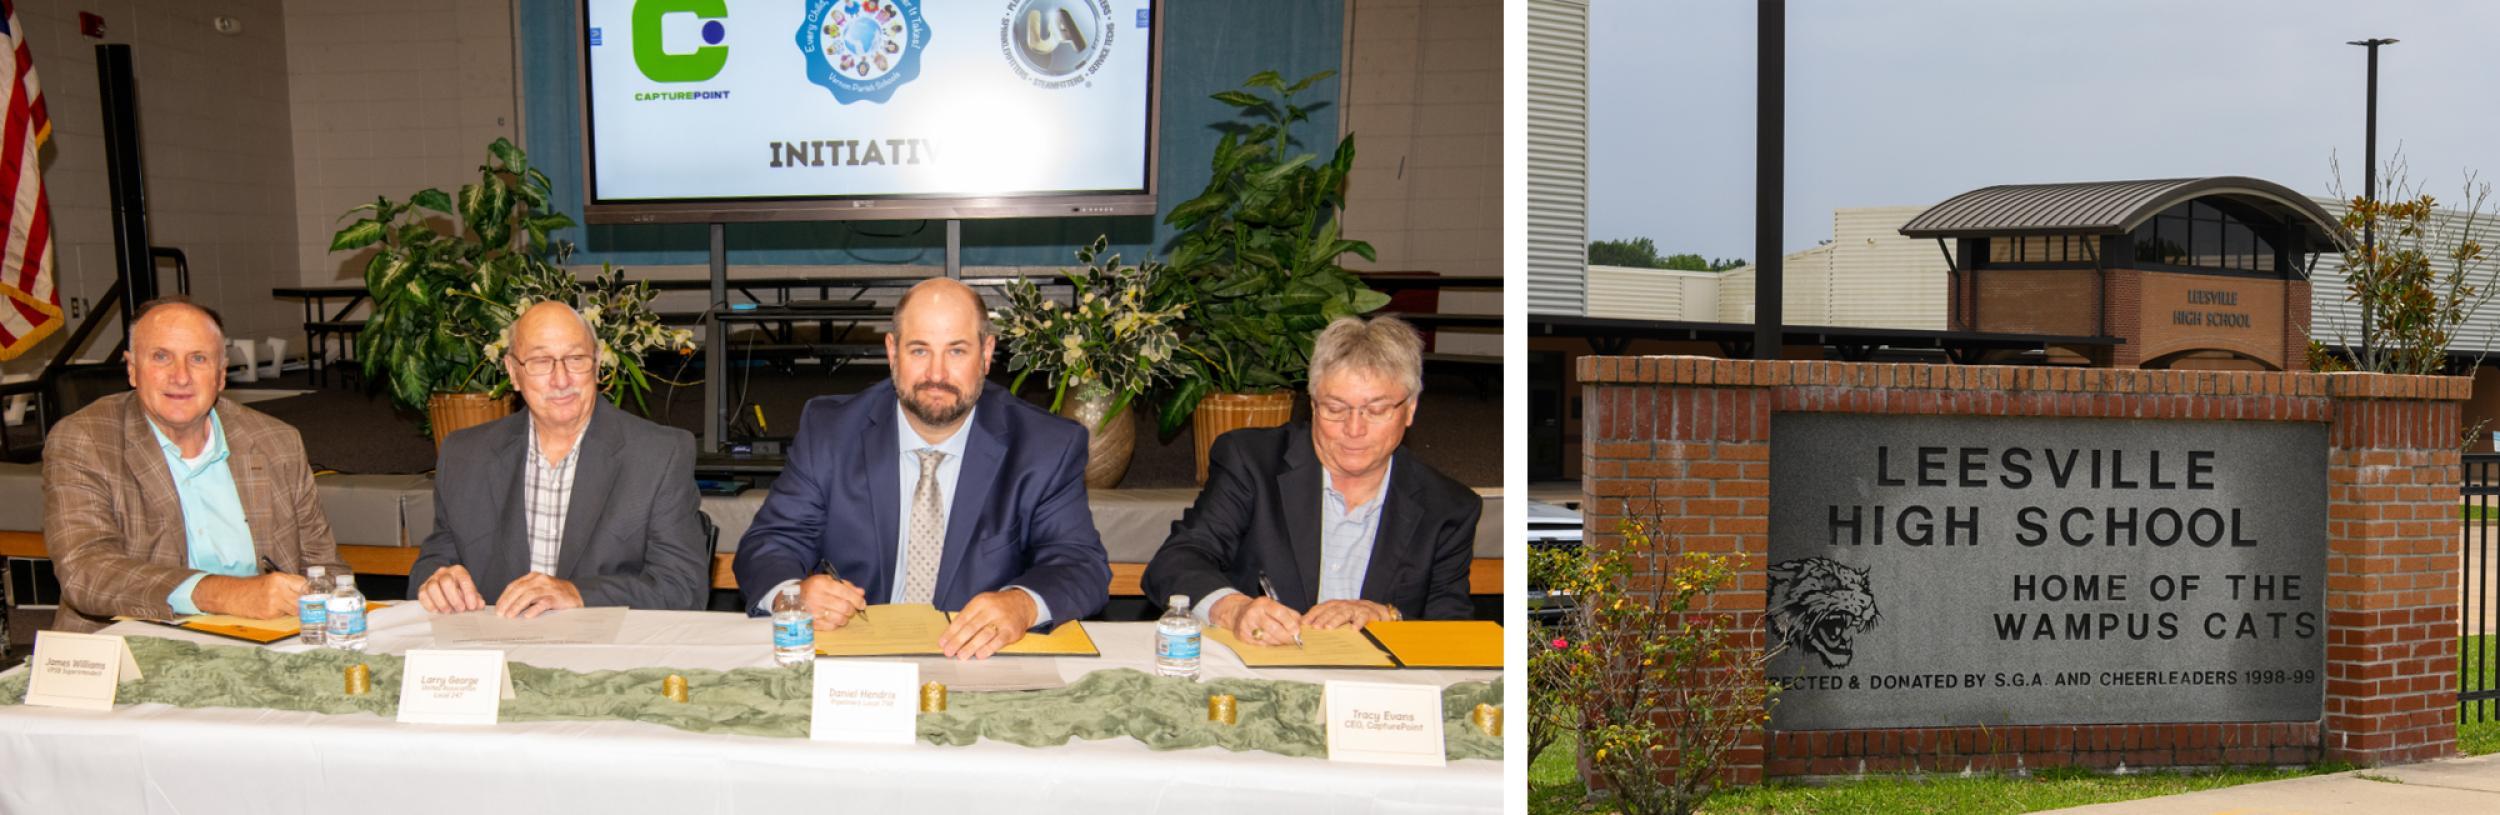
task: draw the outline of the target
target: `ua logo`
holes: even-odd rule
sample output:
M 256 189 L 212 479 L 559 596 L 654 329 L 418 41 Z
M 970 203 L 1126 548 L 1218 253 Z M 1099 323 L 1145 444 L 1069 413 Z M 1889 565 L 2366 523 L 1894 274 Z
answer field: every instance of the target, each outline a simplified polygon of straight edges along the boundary
M 728 47 L 721 44 L 726 35 L 723 20 L 727 15 L 725 0 L 640 0 L 634 4 L 631 18 L 632 52 L 636 66 L 645 77 L 656 82 L 699 82 L 717 76 L 726 64 Z M 670 53 L 664 48 L 663 17 L 681 13 L 691 14 L 703 20 L 700 33 L 703 44 L 686 53 Z

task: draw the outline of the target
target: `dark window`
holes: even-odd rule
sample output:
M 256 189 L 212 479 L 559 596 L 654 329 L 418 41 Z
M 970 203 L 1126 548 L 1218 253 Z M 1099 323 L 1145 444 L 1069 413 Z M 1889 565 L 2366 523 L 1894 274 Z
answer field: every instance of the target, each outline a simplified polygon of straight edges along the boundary
M 2138 227 L 2130 237 L 2135 245 L 2134 257 L 2138 262 L 2165 266 L 2263 273 L 2278 272 L 2274 243 L 2264 233 L 2265 224 L 2251 224 L 2222 209 L 2200 201 L 2173 206 Z

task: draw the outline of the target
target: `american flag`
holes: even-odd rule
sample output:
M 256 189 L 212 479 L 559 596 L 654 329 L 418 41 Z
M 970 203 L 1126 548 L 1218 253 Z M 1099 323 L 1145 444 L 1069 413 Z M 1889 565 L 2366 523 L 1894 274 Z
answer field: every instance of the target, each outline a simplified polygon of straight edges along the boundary
M 53 280 L 55 266 L 48 213 L 48 202 L 40 171 L 38 153 L 50 135 L 51 127 L 32 62 L 31 54 L 12 3 L 0 0 L 0 12 L 5 12 L 0 35 L 13 58 L 8 61 L 5 83 L 0 83 L 0 98 L 5 98 L 5 118 L 0 120 L 0 192 L 0 202 L 6 202 L 7 231 L 0 251 L 0 305 L 0 360 L 12 360 L 61 327 L 62 314 Z

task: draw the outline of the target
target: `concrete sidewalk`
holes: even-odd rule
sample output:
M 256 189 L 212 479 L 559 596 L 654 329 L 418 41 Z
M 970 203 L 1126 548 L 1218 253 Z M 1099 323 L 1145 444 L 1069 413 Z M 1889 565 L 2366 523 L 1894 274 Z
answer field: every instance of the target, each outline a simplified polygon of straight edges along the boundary
M 2050 811 L 2078 815 L 2325 815 L 2332 813 L 2386 813 L 2408 815 L 2444 815 L 2448 813 L 2500 813 L 2500 753 L 2479 756 L 2259 783 L 2191 793 Z

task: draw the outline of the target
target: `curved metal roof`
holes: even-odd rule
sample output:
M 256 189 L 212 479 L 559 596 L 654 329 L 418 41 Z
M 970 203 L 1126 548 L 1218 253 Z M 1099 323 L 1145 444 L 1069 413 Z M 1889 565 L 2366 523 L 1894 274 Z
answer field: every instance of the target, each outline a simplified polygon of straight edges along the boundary
M 2160 212 L 2187 200 L 2208 197 L 2229 197 L 2281 219 L 2307 221 L 2316 242 L 2308 249 L 2332 251 L 2348 239 L 2336 218 L 2305 196 L 2273 182 L 2240 175 L 2199 178 L 1992 186 L 1957 195 L 1917 215 L 1899 233 L 1912 238 L 1979 237 L 2055 234 L 2119 234 L 2129 232 Z

